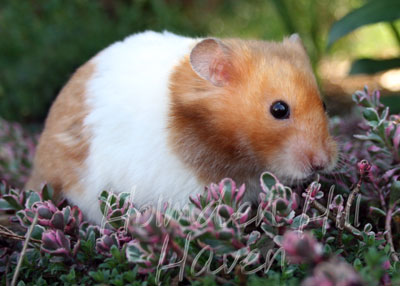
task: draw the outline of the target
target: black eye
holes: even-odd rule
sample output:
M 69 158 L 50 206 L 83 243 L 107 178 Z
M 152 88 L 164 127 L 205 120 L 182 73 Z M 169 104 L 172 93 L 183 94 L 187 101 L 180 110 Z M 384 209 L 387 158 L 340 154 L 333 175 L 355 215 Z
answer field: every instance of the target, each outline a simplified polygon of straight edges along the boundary
M 289 118 L 290 114 L 289 106 L 283 101 L 276 101 L 271 105 L 270 110 L 271 114 L 277 119 L 285 119 Z
M 323 102 L 323 108 L 325 112 L 327 109 L 325 102 Z

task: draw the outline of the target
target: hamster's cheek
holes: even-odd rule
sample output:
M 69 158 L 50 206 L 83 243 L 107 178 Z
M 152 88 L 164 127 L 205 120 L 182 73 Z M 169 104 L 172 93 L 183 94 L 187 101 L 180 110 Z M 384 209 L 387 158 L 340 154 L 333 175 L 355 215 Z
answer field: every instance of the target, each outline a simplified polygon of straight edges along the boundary
M 309 161 L 310 151 L 309 147 L 305 141 L 301 138 L 297 136 L 290 136 L 284 143 L 281 148 L 276 151 L 271 157 L 269 161 L 269 170 L 275 174 L 283 183 L 290 184 L 296 181 L 305 179 L 311 175 L 311 170 Z
M 286 139 L 284 143 L 271 157 L 269 161 L 269 170 L 274 173 L 283 183 L 288 184 L 308 178 L 315 172 L 329 172 L 336 166 L 337 158 L 337 144 L 328 134 L 323 141 L 322 136 L 313 136 L 313 134 L 306 135 L 302 132 L 297 132 Z

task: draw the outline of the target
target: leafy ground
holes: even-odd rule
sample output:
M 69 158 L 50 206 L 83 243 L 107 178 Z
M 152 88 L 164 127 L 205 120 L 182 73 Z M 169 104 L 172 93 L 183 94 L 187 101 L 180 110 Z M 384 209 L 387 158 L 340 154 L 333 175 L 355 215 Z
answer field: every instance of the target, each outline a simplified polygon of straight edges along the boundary
M 184 209 L 177 210 L 165 205 L 162 209 L 137 210 L 133 205 L 128 193 L 117 195 L 104 191 L 99 198 L 99 206 L 105 217 L 104 225 L 99 226 L 88 224 L 77 207 L 67 205 L 65 201 L 52 202 L 52 190 L 48 185 L 39 193 L 14 189 L 22 185 L 29 170 L 36 136 L 24 130 L 18 125 L 0 121 L 0 175 L 4 180 L 0 185 L 0 209 L 10 217 L 10 225 L 0 227 L 0 282 L 5 285 L 14 279 L 21 285 L 157 285 L 299 285 L 400 285 L 399 257 L 400 197 L 400 116 L 389 113 L 389 108 L 381 105 L 379 92 L 370 93 L 365 90 L 355 93 L 353 99 L 359 106 L 360 116 L 344 119 L 336 118 L 332 119 L 332 128 L 341 145 L 341 158 L 338 168 L 332 173 L 293 189 L 283 186 L 270 172 L 261 175 L 259 205 L 251 207 L 241 202 L 245 188 L 228 179 L 209 186 L 203 194 L 193 197 Z M 28 229 L 30 240 L 24 250 L 22 241 Z

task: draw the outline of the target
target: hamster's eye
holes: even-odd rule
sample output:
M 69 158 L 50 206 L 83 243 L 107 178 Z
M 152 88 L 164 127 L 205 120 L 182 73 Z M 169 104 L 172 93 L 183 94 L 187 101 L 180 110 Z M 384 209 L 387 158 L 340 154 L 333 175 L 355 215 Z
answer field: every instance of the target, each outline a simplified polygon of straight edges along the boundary
M 271 105 L 270 110 L 271 114 L 277 119 L 285 119 L 289 118 L 290 114 L 290 112 L 288 104 L 283 101 L 276 101 Z

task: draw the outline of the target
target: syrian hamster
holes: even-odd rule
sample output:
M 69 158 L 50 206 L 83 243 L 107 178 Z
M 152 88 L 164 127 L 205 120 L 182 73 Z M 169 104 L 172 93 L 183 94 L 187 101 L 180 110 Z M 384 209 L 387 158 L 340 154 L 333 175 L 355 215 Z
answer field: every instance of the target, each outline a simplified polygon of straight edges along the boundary
M 102 219 L 97 198 L 102 190 L 117 192 L 133 192 L 133 201 L 136 206 L 166 202 L 183 205 L 187 203 L 189 196 L 203 191 L 205 186 L 227 177 L 234 179 L 238 184 L 246 184 L 245 200 L 254 201 L 258 197 L 260 176 L 263 171 L 274 172 L 282 182 L 289 183 L 307 178 L 316 171 L 328 171 L 334 167 L 337 159 L 337 145 L 329 133 L 327 116 L 307 54 L 298 36 L 294 35 L 279 42 L 253 40 L 182 37 L 168 32 L 160 33 L 149 31 L 133 35 L 104 49 L 79 68 L 62 90 L 51 107 L 36 152 L 33 171 L 25 188 L 38 190 L 44 182 L 50 183 L 58 195 L 79 206 L 89 220 L 99 223 Z

